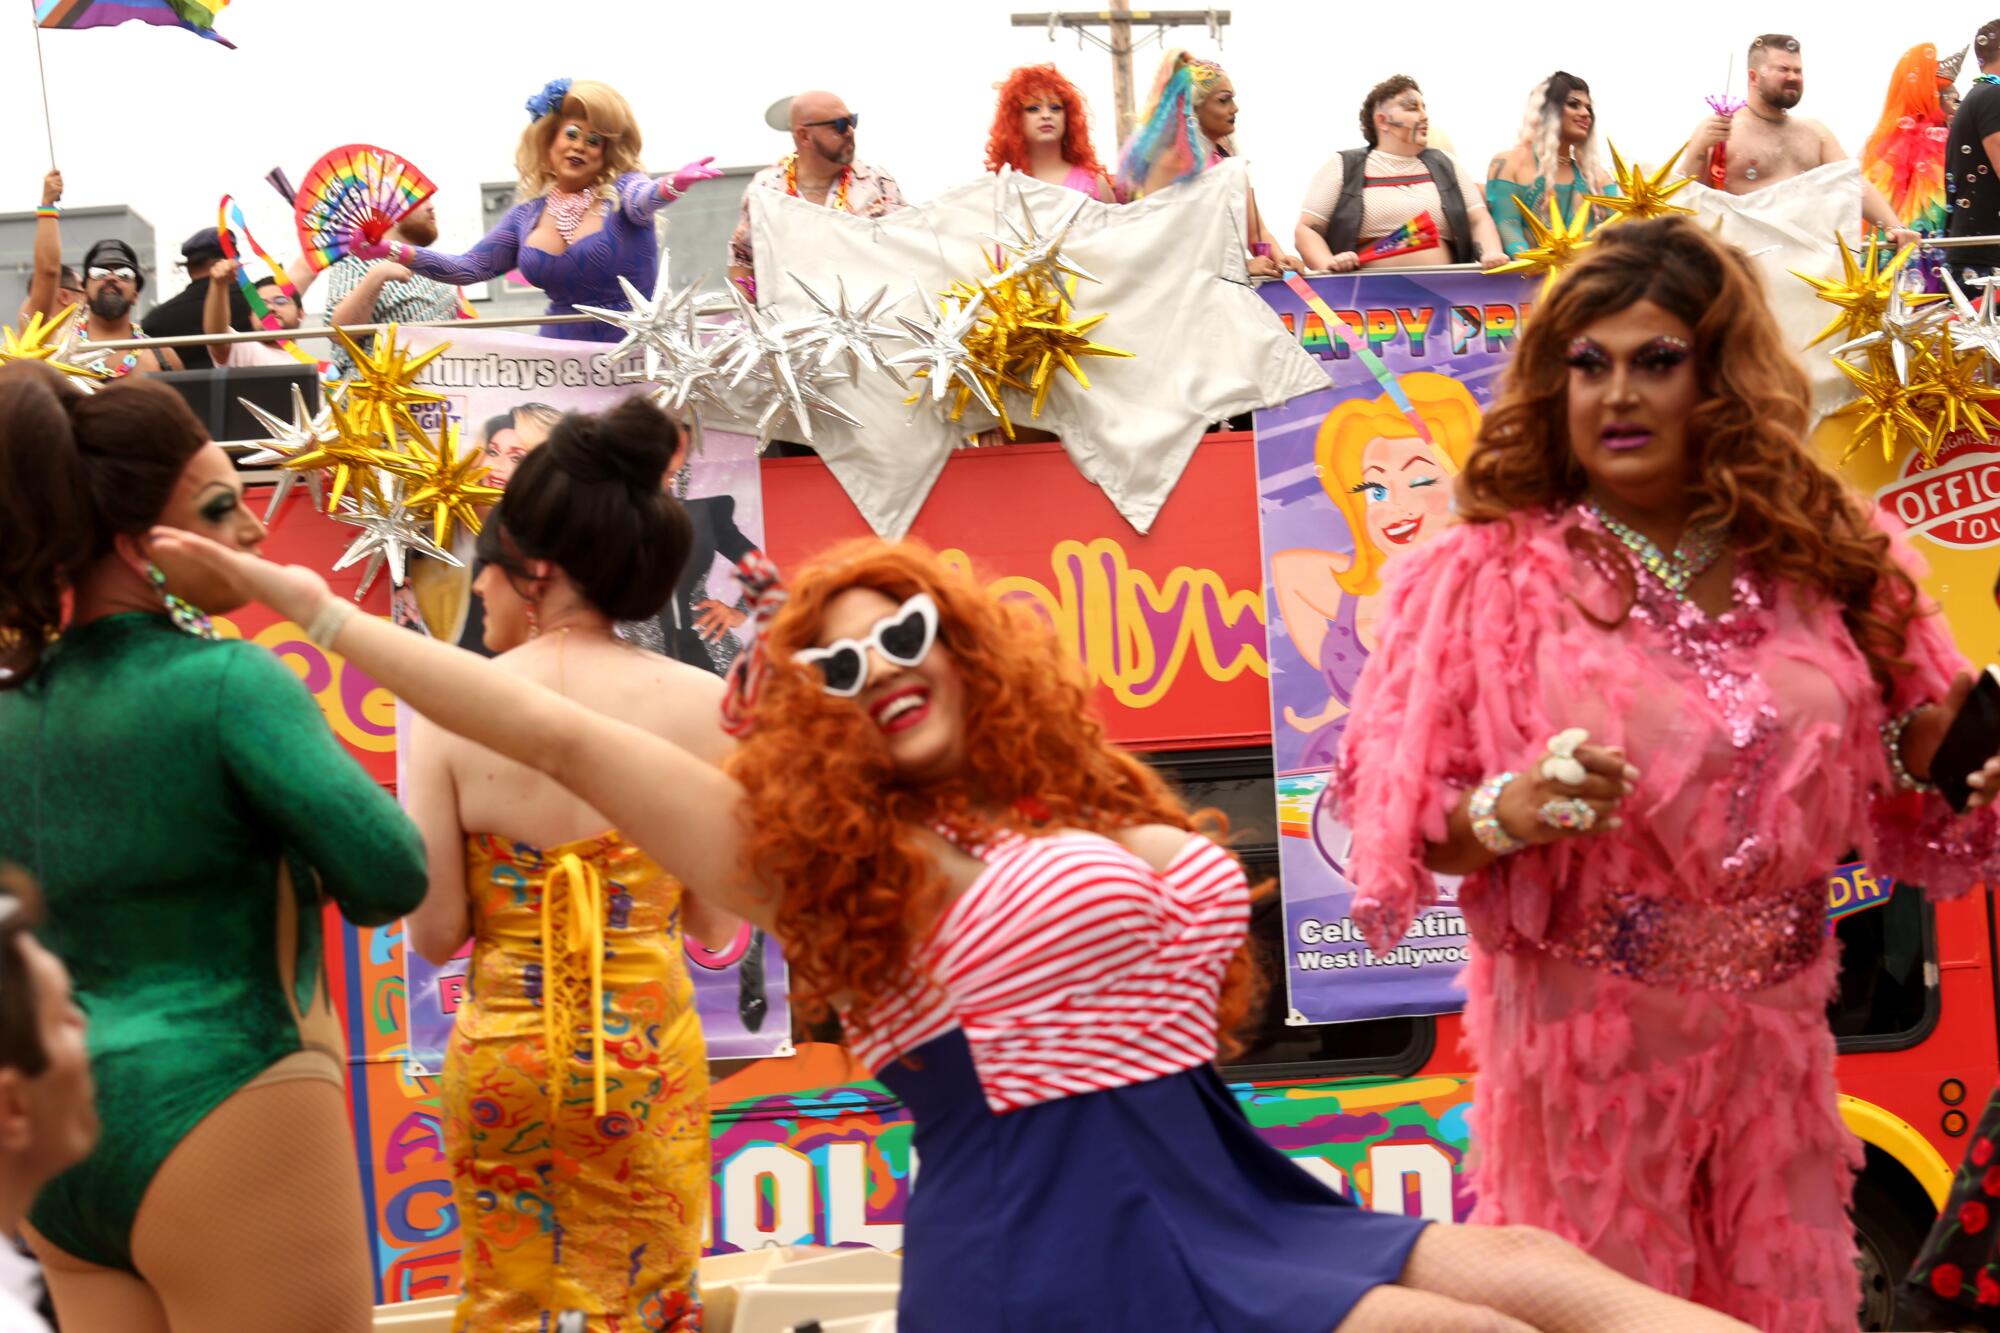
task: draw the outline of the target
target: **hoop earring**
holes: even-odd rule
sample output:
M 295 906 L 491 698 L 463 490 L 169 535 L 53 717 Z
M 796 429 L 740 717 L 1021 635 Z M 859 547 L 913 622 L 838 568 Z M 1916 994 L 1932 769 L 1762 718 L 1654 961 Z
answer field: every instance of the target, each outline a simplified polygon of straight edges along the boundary
M 144 575 L 162 600 L 171 621 L 181 631 L 194 637 L 216 641 L 220 637 L 208 615 L 184 599 L 166 590 L 166 575 L 157 565 L 149 560 Z

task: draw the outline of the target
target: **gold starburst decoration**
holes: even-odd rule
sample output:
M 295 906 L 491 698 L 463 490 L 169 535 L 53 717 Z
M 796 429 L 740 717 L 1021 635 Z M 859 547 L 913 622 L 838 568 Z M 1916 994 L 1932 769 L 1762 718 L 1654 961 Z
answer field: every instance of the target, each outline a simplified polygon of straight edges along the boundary
M 505 492 L 483 482 L 490 469 L 477 449 L 460 452 L 460 428 L 458 422 L 449 422 L 435 443 L 420 430 L 405 437 L 409 452 L 378 463 L 382 470 L 407 480 L 403 505 L 412 515 L 430 515 L 435 545 L 448 551 L 454 525 L 461 523 L 474 534 L 481 530 L 480 508 L 494 505 Z
M 446 394 L 417 386 L 415 380 L 425 366 L 450 346 L 446 342 L 413 357 L 396 341 L 396 325 L 392 324 L 372 339 L 372 350 L 365 350 L 343 329 L 334 330 L 353 362 L 351 377 L 341 382 L 335 390 L 385 442 L 395 441 L 400 434 L 422 435 L 422 427 L 411 411 L 412 406 L 444 403 Z
M 1574 218 L 1564 219 L 1554 190 L 1549 192 L 1549 221 L 1545 223 L 1517 197 L 1515 201 L 1532 236 L 1533 244 L 1520 252 L 1512 260 L 1488 271 L 1497 274 L 1537 271 L 1543 275 L 1541 294 L 1544 298 L 1557 277 L 1589 246 L 1588 233 L 1591 211 L 1587 205 L 1576 210 Z
M 947 302 L 961 306 L 983 295 L 976 324 L 962 338 L 969 355 L 965 368 L 989 401 L 1007 438 L 1014 438 L 1015 426 L 1003 390 L 1012 390 L 1030 396 L 1030 417 L 1039 418 L 1059 371 L 1066 372 L 1084 389 L 1091 387 L 1081 361 L 1089 357 L 1128 358 L 1134 353 L 1094 341 L 1090 335 L 1109 312 L 1078 319 L 1072 303 L 1075 279 L 1060 288 L 1040 273 L 1014 264 L 1003 270 L 990 255 L 985 258 L 989 276 L 976 287 L 960 280 L 944 295 Z M 949 419 L 960 420 L 968 406 L 982 397 L 970 384 L 959 383 L 955 390 Z
M 1925 350 L 1919 361 L 1921 379 L 1910 386 L 1912 395 L 1920 398 L 1934 419 L 1929 439 L 1923 446 L 1926 465 L 1934 462 L 1947 437 L 1961 430 L 1971 430 L 1983 439 L 2000 432 L 2000 419 L 1986 405 L 2000 400 L 2000 388 L 1984 381 L 1982 373 L 1986 358 L 1982 350 L 1960 351 L 1953 348 L 1947 333 L 1940 331 L 1934 344 Z
M 38 311 L 33 312 L 18 331 L 10 325 L 0 329 L 0 365 L 18 361 L 35 361 L 77 380 L 86 393 L 105 376 L 96 365 L 71 361 L 69 357 L 73 334 L 72 322 L 78 307 L 71 305 L 51 320 Z
M 1606 209 L 1611 214 L 1605 225 L 1626 221 L 1635 221 L 1677 214 L 1693 214 L 1693 208 L 1668 202 L 1672 196 L 1693 182 L 1689 177 L 1667 182 L 1686 149 L 1685 143 L 1650 177 L 1637 162 L 1627 166 L 1613 144 L 1610 148 L 1618 194 L 1585 196 L 1588 204 Z
M 328 496 L 327 513 L 336 511 L 350 484 L 371 498 L 380 499 L 375 474 L 376 467 L 390 467 L 404 460 L 402 455 L 390 448 L 376 425 L 375 418 L 343 397 L 329 402 L 332 437 L 319 439 L 311 446 L 280 460 L 280 467 L 299 472 L 322 470 L 330 474 L 332 481 Z
M 1844 464 L 1871 440 L 1879 444 L 1885 461 L 1893 462 L 1906 442 L 1935 457 L 1933 427 L 1918 410 L 1928 392 L 1921 384 L 1914 387 L 1903 382 L 1886 354 L 1873 348 L 1862 367 L 1837 357 L 1832 362 L 1855 386 L 1861 397 L 1831 415 L 1838 417 L 1852 417 L 1858 420 L 1853 438 L 1842 458 Z
M 1819 298 L 1837 307 L 1840 312 L 1806 346 L 1811 347 L 1844 330 L 1847 340 L 1859 339 L 1880 329 L 1896 287 L 1897 275 L 1915 251 L 1915 244 L 1903 246 L 1884 266 L 1881 248 L 1873 235 L 1867 240 L 1861 261 L 1857 263 L 1851 250 L 1836 235 L 1835 241 L 1844 269 L 1840 279 L 1824 279 L 1793 270 L 1793 274 L 1813 286 Z

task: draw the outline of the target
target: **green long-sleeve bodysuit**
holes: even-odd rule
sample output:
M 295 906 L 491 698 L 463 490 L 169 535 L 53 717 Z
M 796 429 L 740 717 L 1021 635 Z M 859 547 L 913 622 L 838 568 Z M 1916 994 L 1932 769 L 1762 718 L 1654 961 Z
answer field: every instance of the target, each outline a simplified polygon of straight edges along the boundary
M 382 925 L 412 910 L 424 895 L 426 872 L 420 837 L 389 795 L 341 748 L 297 676 L 273 654 L 250 643 L 193 639 L 156 614 L 132 613 L 103 618 L 66 634 L 22 688 L 0 692 L 0 860 L 24 865 L 41 881 L 50 909 L 42 938 L 67 964 L 90 1022 L 89 1041 L 104 1132 L 94 1155 L 43 1190 L 30 1219 L 50 1241 L 85 1260 L 130 1269 L 130 1228 L 154 1173 L 177 1142 L 231 1094 L 303 1046 L 299 1016 L 324 991 L 314 880 L 359 925 Z M 288 859 L 297 905 L 282 903 Z

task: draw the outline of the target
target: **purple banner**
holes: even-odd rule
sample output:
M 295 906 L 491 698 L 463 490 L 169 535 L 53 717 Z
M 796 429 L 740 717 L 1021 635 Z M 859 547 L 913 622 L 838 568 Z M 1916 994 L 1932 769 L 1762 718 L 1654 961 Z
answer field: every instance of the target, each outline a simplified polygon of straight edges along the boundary
M 1290 1022 L 1297 1025 L 1455 1011 L 1463 1005 L 1458 979 L 1468 941 L 1456 908 L 1446 905 L 1424 913 L 1390 955 L 1378 958 L 1359 941 L 1348 916 L 1353 890 L 1344 873 L 1350 839 L 1323 799 L 1356 682 L 1377 640 L 1383 578 L 1397 559 L 1431 540 L 1450 522 L 1452 488 L 1536 289 L 1534 280 L 1466 272 L 1401 274 L 1391 270 L 1314 280 L 1309 285 L 1340 323 L 1337 333 L 1286 285 L 1266 284 L 1262 296 L 1328 370 L 1330 386 L 1255 415 L 1286 943 Z

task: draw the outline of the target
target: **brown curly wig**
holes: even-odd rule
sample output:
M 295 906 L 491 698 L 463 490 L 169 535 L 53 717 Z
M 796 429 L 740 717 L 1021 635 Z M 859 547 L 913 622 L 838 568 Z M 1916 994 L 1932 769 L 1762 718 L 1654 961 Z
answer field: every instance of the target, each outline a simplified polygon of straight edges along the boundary
M 1757 273 L 1743 252 L 1712 237 L 1688 218 L 1673 217 L 1606 227 L 1533 313 L 1504 375 L 1500 396 L 1483 419 L 1479 440 L 1458 481 L 1457 508 L 1462 521 L 1501 522 L 1517 511 L 1566 507 L 1584 497 L 1586 479 L 1567 438 L 1567 344 L 1595 321 L 1648 299 L 1694 330 L 1694 357 L 1703 397 L 1687 423 L 1694 504 L 1688 523 L 1726 527 L 1738 554 L 1772 578 L 1834 599 L 1850 634 L 1886 693 L 1892 671 L 1904 666 L 1909 626 L 1921 603 L 1913 580 L 1891 557 L 1889 538 L 1872 523 L 1869 503 L 1828 470 L 1807 441 L 1809 397 L 1805 375 L 1770 314 Z M 1631 569 L 1619 548 L 1608 546 L 1609 567 Z
M 1213 812 L 1190 812 L 1153 769 L 1107 740 L 1080 667 L 1033 612 L 990 596 L 967 567 L 948 564 L 919 543 L 864 539 L 838 545 L 799 569 L 764 641 L 770 669 L 751 718 L 753 729 L 727 765 L 745 789 L 746 859 L 754 876 L 780 888 L 776 928 L 792 972 L 794 997 L 809 1019 L 823 1018 L 837 999 L 851 1027 L 865 1028 L 869 1009 L 905 976 L 915 949 L 946 904 L 946 883 L 927 844 L 926 831 L 942 826 L 973 842 L 1005 828 L 1029 834 L 1064 828 L 1107 833 L 1157 823 L 1225 837 L 1226 821 Z M 829 602 L 854 587 L 872 588 L 897 602 L 927 592 L 939 608 L 937 651 L 949 652 L 964 684 L 965 759 L 958 777 L 921 784 L 898 777 L 881 733 L 854 701 L 827 696 L 816 673 L 793 663 L 792 654 L 814 644 Z M 1241 949 L 1225 977 L 1219 1022 L 1225 1048 L 1255 1006 L 1257 971 Z

